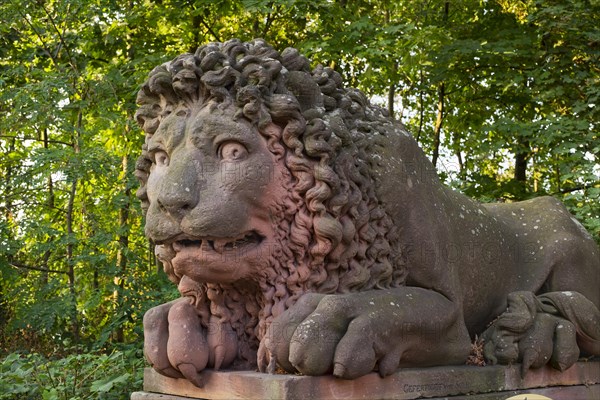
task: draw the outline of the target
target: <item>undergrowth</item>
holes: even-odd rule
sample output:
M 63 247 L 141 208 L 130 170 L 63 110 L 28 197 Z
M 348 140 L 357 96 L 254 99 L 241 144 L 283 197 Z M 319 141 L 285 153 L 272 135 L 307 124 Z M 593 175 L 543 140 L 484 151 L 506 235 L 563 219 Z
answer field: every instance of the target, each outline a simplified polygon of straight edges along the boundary
M 142 385 L 144 364 L 143 357 L 138 349 L 115 350 L 107 354 L 103 352 L 75 353 L 56 359 L 46 357 L 37 353 L 28 354 L 15 352 L 9 354 L 0 361 L 0 400 L 89 400 L 93 399 L 112 400 L 121 400 L 129 398 L 130 393 L 136 390 L 140 390 Z

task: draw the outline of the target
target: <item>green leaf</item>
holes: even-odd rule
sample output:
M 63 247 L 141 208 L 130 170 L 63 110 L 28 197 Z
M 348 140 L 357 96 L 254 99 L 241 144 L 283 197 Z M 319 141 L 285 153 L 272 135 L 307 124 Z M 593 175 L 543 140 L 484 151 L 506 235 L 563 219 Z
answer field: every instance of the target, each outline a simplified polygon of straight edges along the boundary
M 132 374 L 126 373 L 122 374 L 122 375 L 96 381 L 92 382 L 90 390 L 95 393 L 106 393 L 110 391 L 115 386 L 127 382 L 130 378 Z

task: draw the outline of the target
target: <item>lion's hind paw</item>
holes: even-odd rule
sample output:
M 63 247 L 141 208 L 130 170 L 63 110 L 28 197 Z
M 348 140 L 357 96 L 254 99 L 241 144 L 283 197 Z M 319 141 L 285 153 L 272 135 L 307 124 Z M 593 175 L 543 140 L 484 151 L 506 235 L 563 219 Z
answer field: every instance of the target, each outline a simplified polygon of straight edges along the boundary
M 514 292 L 508 295 L 508 307 L 483 334 L 484 343 L 484 357 L 488 363 L 511 364 L 517 362 L 522 362 L 522 375 L 524 376 L 530 368 L 538 368 L 549 363 L 553 368 L 562 371 L 573 365 L 578 359 L 580 353 L 578 334 L 589 338 L 590 332 L 593 337 L 600 336 L 600 332 L 593 333 L 600 319 L 597 308 L 580 294 L 573 292 L 557 292 L 547 293 L 537 297 L 531 292 Z M 597 315 L 590 319 L 590 315 Z

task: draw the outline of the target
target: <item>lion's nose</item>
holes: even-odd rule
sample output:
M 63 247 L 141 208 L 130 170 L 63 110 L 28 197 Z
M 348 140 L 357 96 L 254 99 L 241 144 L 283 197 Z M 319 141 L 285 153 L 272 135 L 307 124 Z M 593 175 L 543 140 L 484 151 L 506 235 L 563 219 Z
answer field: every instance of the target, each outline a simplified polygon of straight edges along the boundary
M 183 215 L 195 207 L 189 196 L 171 195 L 167 195 L 165 196 L 159 196 L 157 200 L 159 208 L 163 211 L 171 215 L 176 216 Z
M 198 188 L 196 168 L 194 167 L 194 163 L 184 158 L 169 165 L 167 174 L 164 177 L 157 196 L 157 201 L 159 208 L 175 217 L 181 217 L 193 209 L 198 204 Z

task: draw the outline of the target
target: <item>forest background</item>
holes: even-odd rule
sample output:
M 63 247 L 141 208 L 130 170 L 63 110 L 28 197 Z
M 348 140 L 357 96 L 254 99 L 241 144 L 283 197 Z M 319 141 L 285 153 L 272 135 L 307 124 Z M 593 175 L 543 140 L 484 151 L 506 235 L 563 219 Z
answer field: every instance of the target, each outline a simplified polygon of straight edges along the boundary
M 447 1 L 425 0 L 235 0 L 0 0 L 0 351 L 0 399 L 122 399 L 141 386 L 142 356 L 142 315 L 148 308 L 178 296 L 175 289 L 163 274 L 145 237 L 133 170 L 144 137 L 134 121 L 136 92 L 152 67 L 210 41 L 263 38 L 279 49 L 293 45 L 315 62 L 335 67 L 350 86 L 359 87 L 408 127 L 435 165 L 445 183 L 481 201 L 513 201 L 550 194 L 562 200 L 596 239 L 600 241 L 600 30 L 600 0 L 463 0 Z

